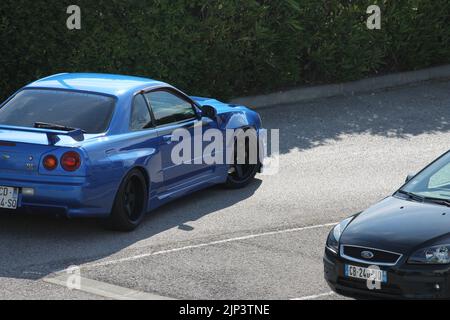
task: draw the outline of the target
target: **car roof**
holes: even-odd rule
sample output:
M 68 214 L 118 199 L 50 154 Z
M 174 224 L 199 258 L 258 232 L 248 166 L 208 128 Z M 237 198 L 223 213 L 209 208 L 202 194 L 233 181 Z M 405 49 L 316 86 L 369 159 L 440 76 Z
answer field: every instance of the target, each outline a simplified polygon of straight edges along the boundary
M 36 81 L 26 86 L 25 88 L 50 88 L 94 92 L 111 95 L 118 97 L 127 94 L 146 88 L 150 88 L 164 85 L 168 86 L 166 83 L 150 79 L 140 77 L 110 74 L 90 73 L 64 73 L 47 77 Z

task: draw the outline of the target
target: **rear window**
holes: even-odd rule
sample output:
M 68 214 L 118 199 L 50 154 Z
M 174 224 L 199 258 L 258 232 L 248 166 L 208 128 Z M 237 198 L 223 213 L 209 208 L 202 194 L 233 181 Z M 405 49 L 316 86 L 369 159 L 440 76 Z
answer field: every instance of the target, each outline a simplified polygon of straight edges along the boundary
M 27 89 L 20 92 L 4 105 L 0 110 L 0 124 L 6 125 L 26 127 L 34 127 L 36 122 L 41 122 L 54 124 L 81 129 L 90 134 L 105 132 L 109 125 L 113 112 L 115 104 L 114 98 L 96 94 L 78 92 L 72 91 Z

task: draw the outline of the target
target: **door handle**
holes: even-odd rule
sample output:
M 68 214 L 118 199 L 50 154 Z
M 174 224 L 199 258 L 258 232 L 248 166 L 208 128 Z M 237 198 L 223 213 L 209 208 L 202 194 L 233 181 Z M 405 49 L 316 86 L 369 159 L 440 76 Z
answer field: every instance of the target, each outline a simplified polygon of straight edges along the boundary
M 174 136 L 170 135 L 165 135 L 164 137 L 163 135 L 163 140 L 166 144 L 170 144 L 172 141 L 172 137 Z

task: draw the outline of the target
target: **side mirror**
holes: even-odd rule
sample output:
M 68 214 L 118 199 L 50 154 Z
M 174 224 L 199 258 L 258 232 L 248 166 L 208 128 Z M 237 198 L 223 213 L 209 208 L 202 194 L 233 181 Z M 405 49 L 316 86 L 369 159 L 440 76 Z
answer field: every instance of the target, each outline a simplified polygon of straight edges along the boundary
M 206 117 L 211 119 L 215 121 L 217 116 L 217 111 L 214 107 L 207 105 L 205 105 L 201 107 L 201 113 L 203 117 Z
M 409 182 L 411 180 L 415 177 L 415 174 L 409 174 L 406 178 L 405 183 Z

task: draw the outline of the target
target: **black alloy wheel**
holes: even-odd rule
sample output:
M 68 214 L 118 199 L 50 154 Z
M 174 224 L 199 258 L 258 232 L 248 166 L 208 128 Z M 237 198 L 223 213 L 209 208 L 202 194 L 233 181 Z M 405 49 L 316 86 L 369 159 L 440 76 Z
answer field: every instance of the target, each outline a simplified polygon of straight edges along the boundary
M 258 148 L 256 145 L 256 151 L 257 159 L 256 163 L 251 163 L 250 159 L 252 146 L 251 145 L 251 141 L 258 141 L 254 136 L 253 140 L 246 136 L 244 146 L 244 161 L 238 161 L 238 144 L 239 143 L 235 142 L 234 151 L 234 161 L 229 170 L 226 186 L 233 189 L 242 188 L 248 185 L 252 181 L 259 169 L 260 165 L 259 160 Z
M 127 174 L 118 190 L 111 214 L 108 220 L 107 226 L 112 229 L 120 231 L 133 231 L 141 222 L 146 213 L 148 197 L 148 189 L 146 181 L 142 173 L 138 169 L 134 169 Z

